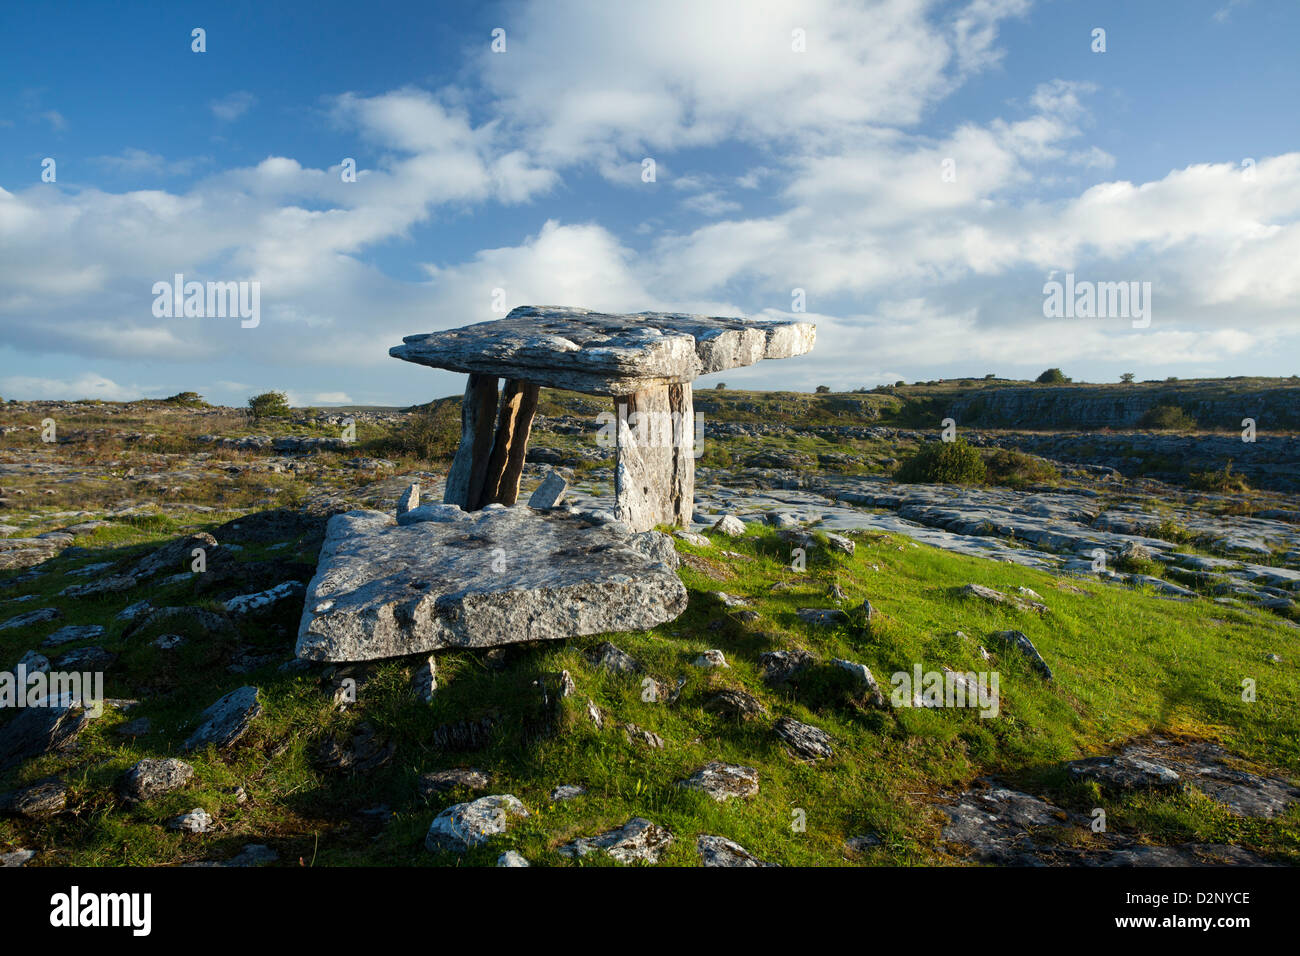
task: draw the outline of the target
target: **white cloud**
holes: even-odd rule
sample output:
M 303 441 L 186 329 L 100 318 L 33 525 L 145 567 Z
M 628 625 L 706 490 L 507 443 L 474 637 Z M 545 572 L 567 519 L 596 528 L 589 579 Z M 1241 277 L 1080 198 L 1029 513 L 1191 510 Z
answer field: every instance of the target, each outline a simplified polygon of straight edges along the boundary
M 121 385 L 95 372 L 88 372 L 74 379 L 61 379 L 25 376 L 10 376 L 0 377 L 0 393 L 7 397 L 19 397 L 29 400 L 46 399 L 50 400 L 88 398 L 110 401 L 127 401 L 144 397 L 149 390 L 135 385 Z
M 233 122 L 250 110 L 257 103 L 257 97 L 249 91 L 236 91 L 209 103 L 210 109 L 217 118 L 225 122 Z

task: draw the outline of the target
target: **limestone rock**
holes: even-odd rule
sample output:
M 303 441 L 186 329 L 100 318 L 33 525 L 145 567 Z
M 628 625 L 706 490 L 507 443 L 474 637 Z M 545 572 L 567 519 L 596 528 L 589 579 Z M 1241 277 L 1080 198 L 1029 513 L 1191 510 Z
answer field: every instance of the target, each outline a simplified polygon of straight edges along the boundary
M 678 786 L 688 789 L 699 790 L 718 802 L 724 802 L 730 799 L 750 797 L 758 793 L 759 789 L 758 773 L 754 768 L 728 764 L 718 761 L 712 761 L 693 773 L 689 778 L 678 782 Z
M 789 651 L 772 651 L 760 655 L 758 663 L 764 680 L 771 685 L 780 686 L 795 680 L 816 662 L 815 656 L 806 650 L 796 649 Z
M 432 703 L 437 690 L 436 661 L 435 657 L 430 656 L 417 664 L 411 682 L 412 690 L 416 698 L 424 703 Z
M 561 785 L 556 787 L 551 791 L 549 796 L 552 802 L 561 802 L 574 799 L 587 793 L 587 788 L 579 785 Z
M 55 647 L 67 643 L 84 640 L 91 640 L 103 637 L 107 631 L 103 626 L 96 624 L 89 625 L 66 625 L 53 632 L 42 641 L 42 647 Z
M 721 836 L 701 835 L 697 840 L 696 844 L 701 860 L 701 865 L 705 867 L 766 867 L 775 865 L 760 860 L 740 845 Z
M 641 673 L 643 669 L 639 662 L 610 642 L 603 642 L 587 652 L 587 657 L 593 665 L 611 673 L 631 675 Z
M 297 643 L 297 656 L 314 660 L 365 660 L 423 652 L 444 647 L 487 647 L 516 642 L 562 639 L 586 634 L 646 629 L 674 618 L 687 607 L 686 589 L 668 566 L 652 562 L 614 531 L 554 512 L 536 512 L 526 507 L 488 508 L 443 521 L 419 521 L 400 527 L 378 512 L 350 512 L 330 519 L 317 573 L 310 583 Z
M 693 663 L 694 666 L 700 668 L 728 668 L 729 666 L 722 651 L 718 649 L 711 649 L 704 652 L 697 657 Z
M 398 517 L 420 506 L 420 484 L 418 482 L 410 484 L 404 493 L 400 496 L 398 500 L 396 513 Z
M 194 771 L 192 766 L 175 758 L 157 759 L 148 758 L 140 761 L 130 768 L 123 777 L 121 788 L 123 795 L 133 801 L 145 801 L 181 788 L 192 778 Z
M 430 772 L 421 775 L 417 785 L 420 796 L 426 799 L 444 794 L 459 787 L 473 791 L 487 789 L 491 784 L 491 776 L 482 770 L 471 768 L 454 768 L 446 770 Z
M 195 834 L 205 833 L 212 827 L 213 819 L 209 813 L 201 808 L 196 808 L 173 819 L 168 824 L 169 828 Z
M 764 716 L 768 713 L 767 708 L 754 697 L 741 691 L 729 689 L 718 692 L 705 702 L 703 709 L 707 712 L 719 714 L 726 717 L 742 720 Z
M 16 668 L 22 668 L 27 674 L 44 673 L 48 674 L 50 670 L 50 661 L 44 656 L 33 650 L 28 650 L 17 663 Z
M 1029 638 L 1021 632 L 1016 630 L 1008 630 L 993 633 L 992 637 L 1011 645 L 1021 652 L 1027 659 L 1033 668 L 1047 680 L 1053 680 L 1052 671 Z
M 748 321 L 744 319 L 647 312 L 629 315 L 605 314 L 579 308 L 521 305 L 503 319 L 482 322 L 462 328 L 404 337 L 402 345 L 390 349 L 391 356 L 420 364 L 474 374 L 525 379 L 538 385 L 608 395 L 624 395 L 653 386 L 690 382 L 700 375 L 806 353 L 815 342 L 815 325 L 800 321 Z
M 13 629 L 30 627 L 62 618 L 62 612 L 56 608 L 42 608 L 15 616 L 0 623 L 0 631 Z
M 519 853 L 513 850 L 507 850 L 498 857 L 496 867 L 510 867 L 514 868 L 525 867 L 530 867 L 531 863 Z
M 832 756 L 831 739 L 828 734 L 818 728 L 800 722 L 788 717 L 778 719 L 774 727 L 776 734 L 789 745 L 798 756 L 808 759 L 821 759 Z
M 713 530 L 730 537 L 741 537 L 745 535 L 745 524 L 741 519 L 733 515 L 725 514 L 718 519 L 713 526 Z
M 876 706 L 881 707 L 885 706 L 885 698 L 873 674 L 866 665 L 842 659 L 833 659 L 832 663 L 852 675 L 858 685 Z
M 1114 756 L 1099 756 L 1071 762 L 1067 767 L 1073 779 L 1092 780 L 1111 791 L 1124 791 L 1154 789 L 1179 789 L 1184 784 L 1178 773 L 1160 764 L 1135 756 L 1121 754 Z
M 848 614 L 841 609 L 811 608 L 799 608 L 796 612 L 798 617 L 805 623 L 817 626 L 832 626 L 848 622 Z
M 528 817 L 529 813 L 518 798 L 510 794 L 484 796 L 469 802 L 457 804 L 442 811 L 431 824 L 425 839 L 426 848 L 432 852 L 441 851 L 464 852 L 488 841 L 491 837 L 507 831 L 512 818 Z
M 84 730 L 90 718 L 86 709 L 76 702 L 66 701 L 60 705 L 21 709 L 18 715 L 0 726 L 0 772 L 27 759 L 67 747 Z
M 991 588 L 972 583 L 964 586 L 960 592 L 962 596 L 972 596 L 993 603 L 1007 605 L 1022 610 L 1031 610 L 1042 614 L 1048 610 L 1046 605 L 1036 601 L 1032 601 L 1010 596 Z
M 627 864 L 638 862 L 657 863 L 661 854 L 675 839 L 671 832 L 644 818 L 634 817 L 621 827 L 604 832 L 594 837 L 585 837 L 559 848 L 558 852 L 563 856 L 581 858 L 598 851 L 606 853 L 619 862 Z
M 193 551 L 197 548 L 203 549 L 210 561 L 214 550 L 218 548 L 218 541 L 211 535 L 204 532 L 173 540 L 140 560 L 127 572 L 127 576 L 142 581 L 162 572 L 171 572 L 190 571 L 193 559 Z
M 47 778 L 6 794 L 0 795 L 0 812 L 8 813 L 32 819 L 43 819 L 57 814 L 65 808 L 67 801 L 67 789 L 61 780 L 54 778 Z
M 304 592 L 304 587 L 300 581 L 288 581 L 266 590 L 250 594 L 236 596 L 225 602 L 226 612 L 233 614 L 245 614 L 268 608 L 280 602 L 301 596 Z
M 186 751 L 198 749 L 211 744 L 220 749 L 226 749 L 238 742 L 249 730 L 253 721 L 262 711 L 259 688 L 245 685 L 229 693 L 205 710 L 201 716 L 199 726 L 183 745 Z
M 563 500 L 567 487 L 567 483 L 563 476 L 552 470 L 529 498 L 528 506 L 535 509 L 542 510 L 557 507 Z

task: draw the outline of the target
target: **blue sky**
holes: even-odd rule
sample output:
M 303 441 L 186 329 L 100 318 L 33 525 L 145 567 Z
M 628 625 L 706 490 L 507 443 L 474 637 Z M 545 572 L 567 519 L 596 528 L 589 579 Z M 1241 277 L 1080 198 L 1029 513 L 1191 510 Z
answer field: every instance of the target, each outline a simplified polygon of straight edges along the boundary
M 459 378 L 387 358 L 402 335 L 495 318 L 493 291 L 505 289 L 505 302 L 776 317 L 792 314 L 792 289 L 802 289 L 820 337 L 813 354 L 720 376 L 735 387 L 845 388 L 964 375 L 1030 376 L 1053 365 L 1082 380 L 1300 373 L 1300 66 L 1300 4 L 1259 0 L 1159 3 L 1004 0 L 764 3 L 310 4 L 9 4 L 0 10 L 0 389 L 3 398 L 158 397 L 189 389 L 234 405 L 267 387 L 287 390 L 296 403 L 406 404 L 460 391 Z M 1068 272 L 1091 282 L 1151 282 L 1151 322 L 1043 316 L 1044 282 Z M 195 282 L 258 281 L 261 320 L 155 317 L 153 285 L 178 273 Z M 342 182 L 343 158 L 356 160 L 357 182 Z M 191 50 L 193 28 L 206 30 L 206 52 Z M 505 52 L 489 48 L 496 28 L 505 30 Z M 655 182 L 642 181 L 644 159 L 655 160 Z M 1105 52 L 1094 52 L 1093 29 L 1105 29 Z M 45 159 L 54 159 L 55 181 L 42 181 Z

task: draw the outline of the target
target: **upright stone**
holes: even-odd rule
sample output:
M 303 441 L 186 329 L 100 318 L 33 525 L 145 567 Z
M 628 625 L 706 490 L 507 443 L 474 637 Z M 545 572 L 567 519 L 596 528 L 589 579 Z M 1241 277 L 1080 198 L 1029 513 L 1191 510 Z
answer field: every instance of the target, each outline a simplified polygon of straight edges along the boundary
M 400 516 L 419 507 L 420 505 L 420 486 L 418 482 L 410 485 L 407 489 L 398 499 L 397 514 L 400 518 Z
M 563 500 L 567 487 L 567 483 L 563 476 L 552 470 L 533 493 L 528 502 L 529 507 L 540 510 L 544 510 L 558 506 Z
M 468 511 L 477 508 L 487 474 L 493 439 L 492 425 L 497 409 L 497 377 L 470 373 L 462 406 L 462 437 L 448 475 L 445 487 L 443 503 L 458 505 Z
M 615 516 L 636 532 L 652 529 L 658 524 L 689 526 L 693 503 L 694 471 L 694 420 L 692 390 L 690 384 L 675 384 L 645 390 L 615 399 L 617 420 L 615 475 Z
M 511 379 L 506 381 L 501 398 L 500 414 L 478 507 L 493 503 L 512 505 L 516 503 L 532 422 L 535 415 L 540 388 L 525 381 Z

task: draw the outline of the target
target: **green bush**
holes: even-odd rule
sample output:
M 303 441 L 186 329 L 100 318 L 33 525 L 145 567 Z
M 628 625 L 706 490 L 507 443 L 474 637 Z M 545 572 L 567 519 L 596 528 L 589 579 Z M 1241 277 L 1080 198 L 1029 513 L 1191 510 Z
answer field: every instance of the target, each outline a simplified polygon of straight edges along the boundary
M 1010 487 L 1017 487 L 1055 481 L 1061 478 L 1058 469 L 1046 460 L 1011 449 L 999 449 L 986 459 L 987 479 L 990 483 Z
M 164 404 L 193 408 L 209 407 L 208 405 L 198 393 L 191 391 L 185 391 L 162 400 Z
M 1144 414 L 1139 421 L 1139 426 L 1159 430 L 1192 431 L 1197 428 L 1197 421 L 1184 410 L 1178 406 L 1165 404 L 1153 407 Z
M 459 401 L 443 401 L 424 406 L 413 412 L 405 423 L 391 437 L 387 446 L 397 454 L 410 456 L 427 461 L 450 461 L 454 456 L 461 437 L 461 407 Z
M 1239 473 L 1234 473 L 1232 469 L 1232 462 L 1230 459 L 1222 469 L 1193 473 L 1190 480 L 1191 486 L 1199 490 L 1223 493 L 1240 492 L 1249 492 L 1250 488 L 1246 478 Z
M 907 483 L 932 483 L 979 484 L 985 481 L 987 473 L 984 461 L 977 450 L 962 438 L 952 442 L 934 442 L 924 445 L 912 456 L 901 464 L 894 475 L 897 481 Z
M 1070 377 L 1065 376 L 1061 369 L 1057 368 L 1049 368 L 1039 375 L 1035 381 L 1041 384 L 1056 384 L 1067 383 L 1071 381 Z
M 270 391 L 252 397 L 247 401 L 253 419 L 287 417 L 291 411 L 285 392 Z

